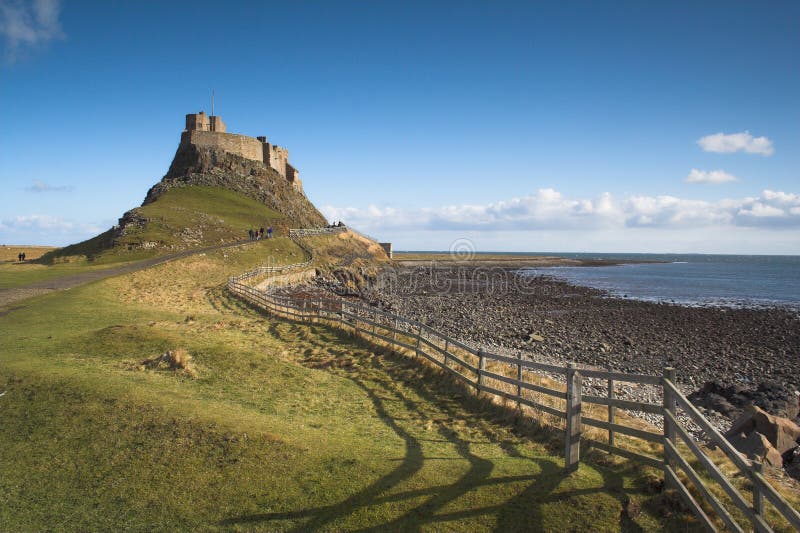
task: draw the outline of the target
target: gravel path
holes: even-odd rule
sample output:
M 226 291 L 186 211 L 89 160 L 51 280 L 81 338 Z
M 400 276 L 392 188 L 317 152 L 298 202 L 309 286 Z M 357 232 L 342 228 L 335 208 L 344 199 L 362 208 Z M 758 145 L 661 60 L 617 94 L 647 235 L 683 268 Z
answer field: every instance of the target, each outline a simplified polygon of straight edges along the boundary
M 245 240 L 219 245 L 183 251 L 173 254 L 161 256 L 119 266 L 103 269 L 93 270 L 37 282 L 20 287 L 0 289 L 0 308 L 28 298 L 53 291 L 69 289 L 77 286 L 111 277 L 141 270 L 164 263 L 193 255 L 230 247 L 251 244 L 256 241 Z M 20 306 L 13 306 L 0 311 L 0 317 L 22 307 Z

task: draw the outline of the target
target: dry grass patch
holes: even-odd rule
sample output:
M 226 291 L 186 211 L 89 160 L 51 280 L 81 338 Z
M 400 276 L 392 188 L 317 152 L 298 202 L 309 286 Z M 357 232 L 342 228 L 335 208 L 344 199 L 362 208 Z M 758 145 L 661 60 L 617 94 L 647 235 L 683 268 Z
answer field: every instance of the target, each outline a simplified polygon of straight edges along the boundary
M 25 253 L 26 257 L 26 261 L 37 259 L 45 253 L 56 248 L 53 247 L 48 247 L 25 245 L 12 246 L 6 245 L 2 245 L 0 248 L 0 261 L 7 261 L 16 262 L 18 259 L 18 254 Z
M 140 370 L 164 370 L 177 371 L 184 374 L 189 377 L 193 378 L 197 378 L 197 371 L 192 361 L 192 357 L 184 348 L 175 348 L 177 349 L 167 351 L 159 356 L 141 361 L 137 367 Z

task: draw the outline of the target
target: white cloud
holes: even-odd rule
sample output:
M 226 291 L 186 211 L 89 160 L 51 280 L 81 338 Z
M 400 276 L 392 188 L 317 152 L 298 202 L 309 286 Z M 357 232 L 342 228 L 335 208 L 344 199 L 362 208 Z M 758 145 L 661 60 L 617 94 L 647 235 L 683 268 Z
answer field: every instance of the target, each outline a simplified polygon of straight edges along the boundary
M 52 40 L 63 38 L 64 34 L 59 21 L 60 7 L 60 0 L 35 0 L 31 2 L 14 0 L 0 0 L 0 33 L 5 39 L 7 60 L 12 62 L 16 60 L 18 53 L 25 47 L 32 47 L 44 44 Z
M 761 218 L 766 217 L 783 217 L 788 215 L 780 208 L 765 204 L 757 200 L 750 205 L 739 210 L 737 214 L 744 216 L 749 216 Z
M 552 231 L 577 230 L 588 232 L 632 228 L 690 229 L 702 227 L 749 227 L 800 228 L 800 194 L 766 190 L 758 196 L 738 199 L 725 199 L 713 202 L 667 196 L 633 196 L 617 199 L 607 192 L 594 199 L 567 198 L 555 189 L 541 189 L 532 195 L 480 205 L 454 205 L 431 208 L 406 209 L 371 205 L 365 208 L 324 206 L 321 211 L 332 221 L 343 221 L 367 232 L 379 233 L 390 230 L 439 231 Z
M 34 180 L 33 185 L 29 187 L 25 187 L 27 191 L 40 193 L 47 192 L 67 192 L 72 190 L 72 186 L 56 186 L 50 185 L 40 180 Z
M 739 180 L 738 178 L 721 170 L 704 171 L 693 168 L 685 179 L 686 183 L 695 183 L 718 184 Z
M 34 215 L 23 215 L 0 220 L 0 231 L 11 233 L 62 233 L 78 232 L 84 234 L 93 234 L 100 233 L 101 229 L 96 224 L 77 223 L 57 217 L 46 215 L 32 214 Z
M 758 154 L 765 156 L 771 156 L 774 152 L 774 148 L 772 142 L 768 137 L 754 137 L 747 131 L 739 133 L 727 134 L 721 132 L 700 138 L 697 142 L 704 151 L 708 152 L 723 153 L 744 152 Z

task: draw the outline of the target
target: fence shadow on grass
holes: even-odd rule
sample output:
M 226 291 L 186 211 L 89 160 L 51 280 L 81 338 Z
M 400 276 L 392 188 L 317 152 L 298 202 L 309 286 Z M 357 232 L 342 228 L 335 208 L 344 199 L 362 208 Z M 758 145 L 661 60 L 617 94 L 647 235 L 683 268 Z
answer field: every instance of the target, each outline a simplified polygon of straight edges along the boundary
M 511 410 L 473 396 L 459 383 L 446 374 L 435 369 L 423 368 L 407 357 L 381 349 L 366 341 L 352 338 L 341 331 L 321 325 L 295 325 L 285 332 L 297 339 L 297 328 L 305 328 L 357 348 L 349 353 L 360 363 L 344 369 L 329 369 L 353 381 L 369 398 L 378 417 L 404 444 L 404 454 L 399 464 L 386 474 L 338 503 L 284 512 L 253 514 L 227 518 L 219 525 L 228 526 L 241 525 L 300 531 L 341 528 L 341 521 L 353 514 L 373 508 L 377 517 L 380 505 L 397 504 L 392 511 L 395 517 L 363 525 L 356 529 L 367 531 L 415 531 L 423 527 L 494 514 L 498 531 L 543 530 L 546 526 L 543 506 L 571 498 L 594 493 L 610 493 L 624 508 L 629 498 L 623 484 L 623 474 L 612 470 L 583 465 L 582 469 L 592 468 L 602 476 L 602 486 L 573 490 L 557 490 L 569 476 L 560 464 L 547 458 L 528 457 L 530 475 L 492 476 L 495 463 L 475 453 L 473 446 L 492 442 L 507 456 L 525 460 L 512 439 L 497 435 L 495 423 L 509 424 Z M 421 488 L 400 489 L 402 485 L 417 476 L 428 461 L 442 459 L 424 448 L 432 442 L 445 443 L 456 451 L 456 459 L 466 461 L 467 470 L 450 484 L 435 483 Z M 463 508 L 452 510 L 453 504 L 467 495 L 482 489 L 512 484 L 519 488 L 497 490 L 487 504 L 466 503 Z M 447 420 L 450 424 L 436 424 L 436 438 L 419 437 L 424 430 L 417 421 L 432 417 L 438 420 Z M 552 444 L 551 430 L 536 428 L 530 436 L 546 446 Z M 455 419 L 464 420 L 478 437 L 468 438 L 452 427 Z M 619 525 L 622 530 L 637 531 L 637 525 L 621 512 Z M 313 343 L 313 337 L 300 336 L 300 342 Z M 501 501 L 502 494 L 516 491 L 516 495 Z M 375 352 L 377 347 L 380 358 L 366 356 L 367 351 Z M 281 328 L 270 328 L 273 334 L 281 336 Z

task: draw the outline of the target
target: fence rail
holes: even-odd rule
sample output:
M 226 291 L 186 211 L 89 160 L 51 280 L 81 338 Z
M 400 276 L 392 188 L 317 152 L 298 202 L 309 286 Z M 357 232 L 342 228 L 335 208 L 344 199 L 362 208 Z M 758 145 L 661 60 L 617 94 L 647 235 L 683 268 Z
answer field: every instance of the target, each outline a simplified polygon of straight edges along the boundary
M 290 229 L 289 234 L 290 238 L 296 238 L 316 236 L 340 234 L 345 232 L 349 229 L 344 226 L 336 226 L 332 227 L 328 227 L 296 229 Z
M 305 322 L 324 323 L 385 344 L 393 349 L 404 350 L 441 368 L 479 393 L 491 395 L 516 403 L 518 409 L 528 408 L 565 421 L 565 469 L 570 472 L 578 468 L 582 441 L 585 445 L 663 470 L 666 486 L 674 488 L 706 528 L 714 532 L 721 527 L 733 531 L 743 531 L 745 527 L 758 531 L 800 530 L 800 514 L 763 476 L 761 464 L 741 455 L 675 386 L 675 369 L 665 367 L 663 376 L 625 373 L 580 368 L 573 364 L 563 367 L 489 352 L 452 338 L 418 321 L 340 298 L 313 299 L 278 295 L 266 290 L 258 290 L 242 282 L 264 273 L 283 272 L 310 266 L 312 260 L 282 267 L 263 267 L 229 279 L 227 286 L 232 293 L 277 316 Z M 615 385 L 621 382 L 652 385 L 662 391 L 662 405 L 615 398 Z M 663 417 L 663 434 L 627 425 L 616 417 L 616 410 L 645 412 Z M 689 419 L 702 429 L 707 439 L 723 451 L 723 456 L 710 454 L 692 435 L 682 419 Z M 608 396 L 582 394 L 585 379 L 606 380 Z M 643 445 L 631 450 L 619 441 L 635 439 L 650 447 L 656 457 L 641 452 Z M 563 387 L 547 377 L 560 376 L 567 381 Z M 734 477 L 723 473 L 723 467 L 736 469 Z M 737 475 L 750 483 L 733 483 Z M 601 435 L 590 435 L 590 430 Z

